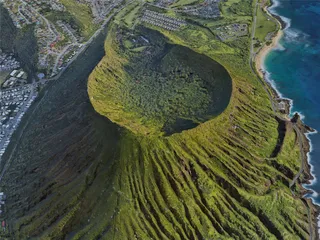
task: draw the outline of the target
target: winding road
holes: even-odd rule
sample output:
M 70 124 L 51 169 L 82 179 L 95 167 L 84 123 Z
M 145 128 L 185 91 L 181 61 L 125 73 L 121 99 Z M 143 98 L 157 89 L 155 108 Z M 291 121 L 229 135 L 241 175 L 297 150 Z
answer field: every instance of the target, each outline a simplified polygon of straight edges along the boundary
M 249 59 L 249 63 L 252 71 L 256 76 L 258 80 L 262 85 L 267 94 L 272 106 L 271 106 L 275 116 L 281 120 L 285 122 L 291 122 L 290 119 L 284 117 L 280 114 L 273 95 L 270 92 L 269 88 L 265 82 L 265 80 L 260 77 L 256 71 L 254 66 L 254 62 L 256 55 L 253 51 L 254 47 L 253 46 L 253 40 L 255 33 L 256 28 L 257 10 L 258 7 L 262 7 L 257 0 L 255 7 L 251 34 L 250 55 Z M 304 134 L 300 128 L 298 127 L 296 123 L 292 123 L 294 131 L 296 132 L 297 139 L 299 144 L 300 152 L 300 168 L 298 172 L 294 177 L 290 183 L 289 186 L 291 190 L 293 195 L 294 195 L 292 188 L 295 184 L 301 175 L 305 170 L 305 161 L 308 159 L 305 159 L 304 146 L 303 141 L 304 143 Z M 312 221 L 309 204 L 305 203 L 307 210 L 308 217 L 309 221 L 309 226 L 310 232 L 309 239 L 314 240 L 314 235 L 313 237 L 314 230 L 312 225 Z M 271 15 L 270 18 L 274 18 Z
M 128 5 L 134 1 L 135 0 L 131 0 L 124 5 L 118 9 L 107 18 L 105 20 L 101 26 L 81 48 L 73 58 L 68 62 L 67 66 L 60 71 L 57 75 L 51 78 L 47 79 L 43 79 L 38 82 L 35 82 L 33 78 L 33 82 L 29 85 L 34 88 L 39 82 L 43 84 L 47 83 L 47 82 L 59 79 L 60 77 L 69 66 L 92 42 L 101 32 L 106 26 L 111 19 L 112 19 L 114 15 L 120 11 Z M 0 174 L 0 182 L 1 184 L 4 174 L 5 176 L 6 171 L 10 166 L 11 160 L 12 162 L 13 153 L 14 153 L 19 141 L 23 135 L 25 130 L 29 123 L 32 118 L 32 116 L 37 108 L 38 108 L 42 101 L 41 100 L 46 96 L 47 92 L 45 92 L 45 94 L 37 101 L 36 105 L 33 110 L 28 117 L 27 121 L 24 124 L 20 130 L 15 144 L 8 157 L 7 156 L 7 161 L 4 166 Z
M 253 63 L 256 56 L 254 52 L 253 39 L 255 35 L 256 26 L 257 18 L 257 9 L 262 6 L 257 2 L 255 6 L 252 25 L 250 51 L 249 64 L 252 71 L 256 76 L 259 82 L 261 83 L 269 98 L 274 115 L 283 121 L 287 122 L 291 120 L 286 119 L 280 114 L 273 96 L 272 96 L 266 83 L 260 77 L 257 73 Z M 85 44 L 83 44 L 77 53 L 58 74 L 51 78 L 41 80 L 42 84 L 48 81 L 57 80 L 77 57 L 85 50 L 100 33 L 105 27 L 115 14 L 120 11 L 128 5 L 133 2 L 133 0 L 128 2 L 120 8 L 118 9 L 107 18 L 105 20 L 101 26 Z M 300 150 L 300 159 L 301 163 L 300 168 L 298 172 L 294 177 L 288 186 L 291 188 L 293 187 L 301 175 L 305 170 L 305 157 L 303 149 L 304 134 L 300 128 L 293 122 L 293 129 L 295 130 L 299 144 Z M 13 154 L 18 144 L 17 144 L 23 135 L 25 130 L 29 123 L 32 119 L 32 116 L 41 103 L 41 98 L 36 104 L 29 116 L 27 120 L 19 131 L 18 137 L 16 142 L 11 152 L 7 159 L 7 161 L 0 175 L 0 182 L 1 182 L 6 171 L 10 166 L 12 159 Z M 310 209 L 307 205 L 308 212 L 310 232 L 310 239 L 313 240 L 313 230 L 310 211 Z M 46 23 L 50 32 L 55 35 L 54 31 L 52 30 L 48 21 L 45 17 L 38 13 Z M 46 91 L 42 98 L 46 96 L 47 92 Z M 61 53 L 60 55 L 57 59 L 61 58 Z M 26 4 L 23 0 L 22 2 Z

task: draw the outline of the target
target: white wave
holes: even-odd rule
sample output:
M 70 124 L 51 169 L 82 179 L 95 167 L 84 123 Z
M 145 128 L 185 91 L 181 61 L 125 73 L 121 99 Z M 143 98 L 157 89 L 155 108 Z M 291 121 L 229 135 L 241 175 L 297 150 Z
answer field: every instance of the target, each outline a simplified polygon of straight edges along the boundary
M 299 115 L 301 120 L 305 119 L 305 115 L 302 113 L 298 111 L 293 111 L 295 112 L 290 112 L 289 116 L 292 118 L 295 114 L 298 114 Z M 292 105 L 295 103 L 293 102 L 295 101 L 291 100 Z
M 285 33 L 285 37 L 287 41 L 294 40 L 296 40 L 299 36 L 304 35 L 299 31 L 295 29 L 291 28 L 289 29 L 288 29 L 284 31 Z
M 284 38 L 286 42 L 296 42 L 300 44 L 303 43 L 305 43 L 304 47 L 311 43 L 308 40 L 309 35 L 299 30 L 293 28 L 289 28 L 284 31 Z
M 263 65 L 263 71 L 265 72 L 264 76 L 265 80 L 269 83 L 276 92 L 279 97 L 282 98 L 283 98 L 282 94 L 278 91 L 276 84 L 276 83 L 271 77 L 270 71 L 269 73 L 266 69 L 265 71 L 264 63 Z
M 318 222 L 318 233 L 320 236 L 320 214 L 317 218 Z
M 284 30 L 286 30 L 290 28 L 291 26 L 291 19 L 280 15 L 279 16 L 282 20 L 283 21 L 285 22 L 286 26 Z
M 311 183 L 307 185 L 311 186 L 314 185 L 317 181 L 317 180 L 314 173 L 314 166 L 310 163 L 311 161 L 311 157 L 310 155 L 313 151 L 313 146 L 312 142 L 310 138 L 310 135 L 317 134 L 318 134 L 318 132 L 316 129 L 314 132 L 310 132 L 305 134 L 307 139 L 308 139 L 310 146 L 310 150 L 307 154 L 308 162 L 310 166 L 311 170 L 310 168 L 311 173 L 314 178 L 314 179 L 309 182 Z
M 272 0 L 272 4 L 269 8 L 270 12 L 274 13 L 271 11 L 275 11 L 275 7 L 276 8 L 280 6 L 280 2 L 276 0 Z
M 272 0 L 273 4 L 268 9 L 271 13 L 279 16 L 286 24 L 284 31 L 285 35 L 284 33 L 285 40 L 290 41 L 297 41 L 301 42 L 301 39 L 305 41 L 308 35 L 296 29 L 291 29 L 291 19 L 280 15 L 276 12 L 276 8 L 280 6 L 280 2 L 277 0 Z M 310 182 L 310 184 L 303 184 L 304 188 L 312 192 L 311 196 L 304 196 L 310 198 L 313 203 L 320 206 L 320 203 L 316 202 L 315 198 L 319 197 L 319 193 L 310 188 L 317 183 L 317 179 L 315 175 L 314 167 L 311 163 L 312 160 L 310 154 L 313 150 L 313 146 L 309 135 L 319 133 L 316 131 L 314 132 L 304 134 L 308 140 L 310 145 L 310 149 L 307 155 L 307 160 L 310 167 L 310 173 L 313 178 Z M 262 66 L 265 73 L 265 80 L 269 82 L 273 88 L 281 98 L 283 98 L 282 94 L 278 90 L 275 82 L 271 77 L 271 73 L 267 71 L 266 72 L 264 62 Z M 291 108 L 289 116 L 292 117 L 296 113 L 300 114 L 300 118 L 302 121 L 305 117 L 301 112 L 292 112 L 293 100 L 289 99 Z M 278 43 L 278 45 L 275 49 L 281 50 L 281 49 L 285 50 L 285 48 Z M 318 231 L 320 235 L 320 214 L 318 217 Z M 309 46 L 306 42 L 305 48 Z
M 274 49 L 273 47 L 273 50 L 279 51 L 283 51 L 287 49 L 282 45 L 281 45 L 279 42 Z
M 310 184 L 303 184 L 303 187 L 308 190 L 312 191 L 311 197 L 310 197 L 313 203 L 320 206 L 320 202 L 319 204 L 315 199 L 317 196 L 318 198 L 319 193 L 315 192 L 311 187 L 317 183 L 317 179 L 315 175 L 315 171 L 314 167 L 311 163 L 311 159 L 312 161 L 310 154 L 311 154 L 313 150 L 313 146 L 311 140 L 309 136 L 315 134 L 319 133 L 318 132 L 316 129 L 314 132 L 307 133 L 305 134 L 309 142 L 310 146 L 310 150 L 307 154 L 308 163 L 310 166 L 310 172 L 313 177 L 313 178 L 310 182 Z
M 307 161 L 310 167 L 310 173 L 314 179 L 310 180 L 310 184 L 303 184 L 303 187 L 308 190 L 312 192 L 310 196 L 310 194 L 307 194 L 303 197 L 310 198 L 313 203 L 313 204 L 318 205 L 320 206 L 320 202 L 319 204 L 315 199 L 319 196 L 319 193 L 313 190 L 311 187 L 317 183 L 317 178 L 315 174 L 315 170 L 313 165 L 311 163 L 312 159 L 310 154 L 311 154 L 313 150 L 313 146 L 311 140 L 309 136 L 313 134 L 317 134 L 318 132 L 316 129 L 314 132 L 310 132 L 305 134 L 305 135 L 308 140 L 310 145 L 310 149 L 308 153 L 307 154 Z M 277 89 L 275 81 L 271 78 L 271 76 L 270 72 L 264 70 L 265 72 L 265 80 L 269 82 L 274 90 L 276 91 L 280 98 L 282 98 L 290 101 L 290 112 L 289 117 L 293 117 L 294 114 L 299 114 L 301 120 L 305 119 L 305 115 L 302 113 L 298 111 L 291 111 L 293 104 L 293 100 L 288 98 L 284 98 L 281 93 Z
M 316 198 L 320 195 L 318 193 L 314 191 L 311 196 L 314 198 Z
M 271 1 L 274 3 L 268 8 L 268 10 L 269 12 L 276 15 L 280 17 L 283 22 L 285 22 L 286 27 L 285 28 L 284 30 L 288 29 L 289 27 L 290 29 L 291 23 L 291 19 L 280 15 L 277 13 L 276 8 L 280 6 L 280 2 L 276 0 Z

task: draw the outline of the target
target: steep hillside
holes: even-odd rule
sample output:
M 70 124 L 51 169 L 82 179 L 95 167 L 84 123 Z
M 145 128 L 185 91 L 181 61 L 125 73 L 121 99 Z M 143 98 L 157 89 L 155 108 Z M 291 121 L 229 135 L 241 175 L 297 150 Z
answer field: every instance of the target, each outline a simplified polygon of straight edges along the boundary
M 9 15 L 8 11 L 4 8 L 2 4 L 0 2 L 0 27 L 1 35 L 2 35 L 0 39 L 0 47 L 3 51 L 8 52 L 12 52 L 14 47 L 14 42 L 17 32 L 17 31 Z
M 113 227 L 115 232 L 109 231 L 105 232 L 107 240 L 113 236 L 117 239 L 128 239 L 135 234 L 136 238 L 201 239 L 307 239 L 309 234 L 308 219 L 304 202 L 293 196 L 288 186 L 290 181 L 299 169 L 299 157 L 295 134 L 290 125 L 286 126 L 286 137 L 281 143 L 281 151 L 274 154 L 281 133 L 267 97 L 266 93 L 247 65 L 243 63 L 243 57 L 237 50 L 210 38 L 198 29 L 190 29 L 174 33 L 163 32 L 173 43 L 187 46 L 216 60 L 226 67 L 233 80 L 233 92 L 230 104 L 222 114 L 192 129 L 168 137 L 140 136 L 130 132 L 122 136 L 120 156 L 116 188 L 121 195 L 109 197 L 118 199 L 114 206 L 118 210 L 115 220 L 106 221 Z M 116 50 L 110 39 L 115 36 L 111 31 L 105 45 L 106 55 L 92 74 L 89 83 L 89 95 L 94 106 L 99 112 L 108 116 L 104 109 L 109 109 L 110 101 L 104 101 L 91 87 L 96 89 L 101 87 L 100 92 L 109 91 L 105 87 L 109 81 L 121 81 L 122 74 L 114 78 L 107 72 L 117 72 L 117 65 L 112 65 L 114 71 L 105 70 L 107 78 L 100 78 L 101 69 L 109 69 L 104 64 L 113 58 L 109 54 Z
M 0 2 L 0 30 L 1 34 L 0 41 L 0 47 L 4 52 L 13 53 L 19 60 L 21 64 L 25 71 L 30 75 L 34 74 L 37 68 L 38 54 L 37 40 L 34 33 L 34 25 L 30 25 L 25 27 L 21 29 L 17 29 L 14 25 L 7 10 L 3 6 Z
M 110 32 L 106 44 L 107 55 L 99 64 L 89 81 L 89 93 L 92 97 L 92 101 L 97 111 L 116 123 L 129 129 L 136 134 L 153 135 L 170 134 L 195 127 L 199 124 L 208 120 L 219 114 L 227 107 L 232 90 L 231 79 L 226 70 L 220 65 L 205 55 L 201 55 L 185 47 L 171 44 L 160 34 L 155 31 L 144 28 L 140 28 L 131 33 L 124 30 L 116 32 Z
M 51 83 L 41 92 L 42 96 L 31 109 L 15 137 L 18 144 L 13 154 L 5 159 L 11 163 L 1 183 L 1 189 L 8 195 L 4 213 L 10 228 L 7 239 L 153 239 L 289 239 L 308 239 L 315 226 L 315 209 L 307 207 L 306 202 L 299 197 L 302 193 L 301 178 L 290 190 L 289 185 L 300 167 L 298 138 L 290 122 L 284 123 L 276 120 L 267 93 L 248 65 L 248 36 L 234 42 L 222 43 L 206 28 L 189 24 L 188 28 L 173 33 L 157 28 L 153 28 L 166 42 L 197 56 L 215 61 L 227 71 L 232 80 L 232 93 L 228 95 L 225 107 L 215 114 L 203 114 L 196 125 L 171 134 L 140 134 L 144 131 L 135 131 L 139 125 L 148 130 L 151 125 L 159 132 L 159 125 L 140 123 L 142 115 L 126 116 L 122 108 L 117 109 L 119 119 L 109 115 L 116 98 L 120 101 L 122 96 L 113 96 L 109 88 L 128 79 L 128 68 L 133 63 L 128 48 L 142 54 L 145 48 L 131 48 L 128 41 L 125 49 L 119 54 L 117 46 L 119 28 L 125 33 L 130 30 L 116 25 L 111 26 L 104 45 L 105 35 L 101 35 L 56 82 Z M 188 73 L 197 65 L 188 63 Z M 127 124 L 126 119 L 133 120 L 134 126 Z M 132 104 L 127 111 L 141 106 Z

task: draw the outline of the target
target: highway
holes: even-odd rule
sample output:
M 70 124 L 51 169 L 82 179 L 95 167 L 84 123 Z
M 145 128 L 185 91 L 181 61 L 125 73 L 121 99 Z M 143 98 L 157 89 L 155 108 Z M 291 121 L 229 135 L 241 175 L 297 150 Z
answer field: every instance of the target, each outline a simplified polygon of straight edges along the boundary
M 47 79 L 42 79 L 37 82 L 36 82 L 34 78 L 32 83 L 28 85 L 32 90 L 29 99 L 34 98 L 35 98 L 36 95 L 35 90 L 38 84 L 40 83 L 42 84 L 46 84 L 47 82 L 59 79 L 60 77 L 64 72 L 70 65 L 92 42 L 101 32 L 106 26 L 113 16 L 124 8 L 128 5 L 134 1 L 135 0 L 131 0 L 124 5 L 120 8 L 118 9 L 107 18 L 105 20 L 101 26 L 85 44 L 83 44 L 81 48 L 73 58 L 68 62 L 67 66 L 60 71 L 57 75 L 51 78 Z M 15 144 L 13 147 L 13 149 L 8 157 L 4 167 L 0 175 L 0 183 L 6 171 L 10 166 L 10 164 L 12 160 L 13 153 L 14 153 L 19 141 L 23 135 L 25 130 L 28 125 L 31 120 L 32 122 L 32 116 L 35 111 L 41 103 L 41 99 L 46 96 L 47 92 L 45 92 L 44 96 L 35 104 L 37 104 L 29 115 L 27 120 L 24 124 L 22 128 L 19 132 L 19 135 Z M 18 115 L 24 115 L 30 106 L 31 105 L 25 104 L 21 108 Z M 14 123 L 18 125 L 16 121 Z
M 253 63 L 256 56 L 254 52 L 253 39 L 255 35 L 257 16 L 257 8 L 262 6 L 257 2 L 255 7 L 252 26 L 249 63 L 252 71 L 256 76 L 258 81 L 261 83 L 269 98 L 274 115 L 283 121 L 287 122 L 291 121 L 289 119 L 284 117 L 280 114 L 276 103 L 273 95 L 270 93 L 269 88 L 262 78 L 260 78 L 257 73 Z M 83 44 L 77 53 L 67 64 L 59 73 L 51 78 L 45 79 L 40 80 L 41 83 L 46 83 L 46 82 L 59 79 L 64 72 L 77 58 L 92 42 L 101 32 L 113 17 L 116 14 L 128 5 L 133 2 L 133 0 L 128 2 L 105 19 L 103 23 L 100 27 L 90 38 L 85 44 Z M 294 177 L 290 183 L 289 187 L 292 188 L 301 175 L 304 171 L 305 165 L 305 158 L 303 146 L 304 138 L 304 134 L 300 128 L 293 122 L 293 128 L 296 133 L 299 144 L 300 150 L 300 168 L 298 172 Z M 35 111 L 41 103 L 41 99 L 35 107 L 31 113 L 27 121 L 22 128 L 18 135 L 17 143 L 23 135 L 24 131 L 28 125 L 29 121 L 32 121 L 32 116 Z M 0 175 L 0 183 L 3 177 L 11 162 L 13 154 L 18 144 L 15 144 L 2 171 Z M 310 233 L 310 239 L 313 240 L 313 233 L 311 217 L 310 210 L 307 205 L 309 219 Z M 50 31 L 54 33 L 50 26 L 50 23 L 40 14 L 44 20 L 47 24 Z M 27 111 L 26 105 L 23 106 L 19 112 L 19 116 L 23 112 Z M 33 92 L 37 83 L 33 82 L 30 86 Z M 60 53 L 57 59 L 59 59 L 64 53 Z M 34 91 L 30 96 L 34 96 Z M 44 96 L 48 93 L 46 92 Z
M 57 71 L 57 66 L 59 63 L 59 61 L 67 51 L 69 48 L 80 44 L 76 43 L 73 43 L 71 44 L 70 44 L 64 47 L 64 48 L 58 55 L 55 60 L 55 63 L 52 71 L 53 73 Z
M 23 89 L 20 88 L 22 87 L 13 88 L 9 89 L 12 90 L 17 89 L 18 91 L 16 92 L 25 92 L 28 88 L 30 91 L 28 98 L 24 101 L 23 100 L 23 105 L 21 106 L 19 110 L 16 114 L 14 118 L 15 119 L 10 120 L 10 125 L 12 125 L 8 128 L 3 130 L 4 132 L 4 137 L 0 143 L 0 149 L 4 149 L 2 148 L 5 147 L 5 142 L 10 139 L 13 133 L 19 124 L 22 118 L 22 117 L 30 106 L 37 94 L 35 92 L 35 85 L 33 84 L 28 84 L 23 87 Z M 2 102 L 0 103 L 4 104 L 7 102 Z M 25 93 L 21 94 L 24 95 Z M 1 161 L 1 156 L 0 159 Z
M 287 117 L 283 117 L 280 113 L 274 98 L 270 92 L 267 86 L 268 84 L 264 82 L 266 80 L 260 78 L 256 71 L 254 67 L 254 60 L 256 55 L 253 51 L 254 47 L 253 46 L 253 39 L 255 34 L 256 24 L 257 8 L 262 6 L 257 1 L 254 12 L 251 36 L 250 52 L 249 63 L 252 71 L 256 76 L 258 80 L 262 85 L 267 94 L 270 101 L 271 102 L 271 106 L 275 116 L 281 120 L 285 122 L 292 122 Z M 297 123 L 292 123 L 294 131 L 296 132 L 297 139 L 299 144 L 300 152 L 300 168 L 299 170 L 290 183 L 289 186 L 290 190 L 294 185 L 304 171 L 306 166 L 305 162 L 307 161 L 304 151 L 304 134 L 300 128 L 295 124 Z M 313 234 L 314 230 L 312 224 L 312 222 L 309 205 L 305 204 L 307 210 L 307 214 L 308 214 L 310 234 L 309 239 L 312 240 L 314 239 Z M 291 190 L 291 191 L 294 196 L 294 192 Z M 271 15 L 270 18 L 274 18 Z

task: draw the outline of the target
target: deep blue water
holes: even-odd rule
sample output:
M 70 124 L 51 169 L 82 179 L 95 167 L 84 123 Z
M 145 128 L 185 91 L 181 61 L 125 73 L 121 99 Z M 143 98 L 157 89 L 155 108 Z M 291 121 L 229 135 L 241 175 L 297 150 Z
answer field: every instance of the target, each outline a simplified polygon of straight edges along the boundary
M 270 75 L 269 77 L 283 97 L 289 98 L 293 100 L 293 105 L 292 112 L 300 112 L 304 117 L 303 122 L 320 132 L 320 0 L 278 0 L 271 11 L 283 17 L 288 22 L 288 26 L 285 30 L 279 46 L 266 57 L 265 62 L 265 68 Z M 320 204 L 320 133 L 308 135 L 311 140 L 312 146 L 312 150 L 309 156 L 309 161 L 313 167 L 312 172 L 316 179 L 307 188 L 314 190 L 312 197 L 315 202 Z

